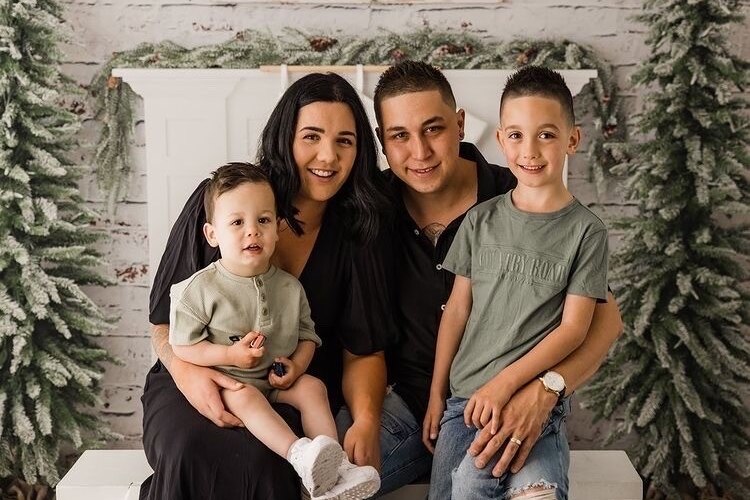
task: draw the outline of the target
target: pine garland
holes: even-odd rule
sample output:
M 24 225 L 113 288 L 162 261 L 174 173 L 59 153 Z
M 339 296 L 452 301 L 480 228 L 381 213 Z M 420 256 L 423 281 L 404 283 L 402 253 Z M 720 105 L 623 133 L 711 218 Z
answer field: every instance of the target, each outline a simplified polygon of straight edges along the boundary
M 108 283 L 94 268 L 102 263 L 93 245 L 101 237 L 90 228 L 96 215 L 87 208 L 80 195 L 77 182 L 89 169 L 71 163 L 67 154 L 76 147 L 74 136 L 80 125 L 77 116 L 63 107 L 61 93 L 72 88 L 58 70 L 61 58 L 56 45 L 61 39 L 62 12 L 55 0 L 0 0 L 0 189 L 0 381 L 0 478 L 14 476 L 30 483 L 44 481 L 54 485 L 59 479 L 57 463 L 61 443 L 68 442 L 79 448 L 86 442 L 107 436 L 103 423 L 86 411 L 96 403 L 103 362 L 111 358 L 91 338 L 108 329 L 107 320 L 94 302 L 79 288 L 83 285 Z
M 587 404 L 600 419 L 623 415 L 624 419 L 609 435 L 609 442 L 633 431 L 640 437 L 630 453 L 641 473 L 670 498 L 700 490 L 709 495 L 733 493 L 739 498 L 750 498 L 750 491 L 740 478 L 750 477 L 750 416 L 744 403 L 750 380 L 750 341 L 748 337 L 748 291 L 741 283 L 749 277 L 741 262 L 750 249 L 748 216 L 748 169 L 750 165 L 747 103 L 735 92 L 748 88 L 750 64 L 732 55 L 727 42 L 728 25 L 742 21 L 738 0 L 647 0 L 639 20 L 649 26 L 648 42 L 653 52 L 635 75 L 635 83 L 652 91 L 638 126 L 646 140 L 635 147 L 632 158 L 614 170 L 627 177 L 628 198 L 638 205 L 639 215 L 617 224 L 625 232 L 624 245 L 614 260 L 615 279 L 621 287 L 618 293 L 627 330 L 589 390 Z
M 527 64 L 541 65 L 557 69 L 597 69 L 598 77 L 576 98 L 577 116 L 593 115 L 594 133 L 590 136 L 589 159 L 590 173 L 601 193 L 609 170 L 622 160 L 621 148 L 626 136 L 624 124 L 620 117 L 618 91 L 610 65 L 602 60 L 590 49 L 570 41 L 542 41 L 520 40 L 504 43 L 485 41 L 470 33 L 440 32 L 427 27 L 408 34 L 385 33 L 371 38 L 355 37 L 340 40 L 327 36 L 310 36 L 298 31 L 288 30 L 283 38 L 251 30 L 239 33 L 231 40 L 222 44 L 186 49 L 170 42 L 155 44 L 143 44 L 132 50 L 115 54 L 93 79 L 90 88 L 96 99 L 96 116 L 104 123 L 96 154 L 97 176 L 100 187 L 107 194 L 110 208 L 126 193 L 130 170 L 129 146 L 132 132 L 132 103 L 135 96 L 129 86 L 110 76 L 113 67 L 183 68 L 253 68 L 284 63 L 292 65 L 346 65 L 359 64 L 390 65 L 402 59 L 424 60 L 445 69 L 500 68 L 517 68 Z

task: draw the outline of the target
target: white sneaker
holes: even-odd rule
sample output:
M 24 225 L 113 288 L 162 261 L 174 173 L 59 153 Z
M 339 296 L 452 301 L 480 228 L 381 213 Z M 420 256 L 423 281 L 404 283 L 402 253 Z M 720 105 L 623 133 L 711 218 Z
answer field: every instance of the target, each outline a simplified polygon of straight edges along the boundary
M 327 436 L 321 435 L 311 440 L 305 437 L 297 440 L 290 447 L 287 458 L 300 477 L 304 486 L 310 493 L 314 497 L 330 490 L 336 483 L 339 477 L 339 469 L 344 453 L 337 441 Z
M 380 489 L 380 478 L 376 469 L 370 466 L 357 466 L 350 463 L 345 454 L 338 470 L 339 476 L 338 482 L 328 491 L 319 496 L 313 496 L 313 500 L 360 500 L 368 498 L 374 495 Z

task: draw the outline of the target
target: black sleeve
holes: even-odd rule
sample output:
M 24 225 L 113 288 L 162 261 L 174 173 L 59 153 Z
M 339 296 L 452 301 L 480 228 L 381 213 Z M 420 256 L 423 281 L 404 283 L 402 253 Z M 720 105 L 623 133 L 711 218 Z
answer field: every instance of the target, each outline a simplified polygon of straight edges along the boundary
M 356 355 L 365 355 L 384 350 L 389 346 L 397 342 L 398 330 L 394 317 L 395 277 L 393 230 L 389 228 L 383 230 L 372 244 L 360 245 L 352 244 L 352 261 L 347 301 L 341 318 L 339 335 L 344 348 Z
M 498 189 L 498 193 L 506 193 L 517 186 L 517 179 L 512 173 L 511 168 L 501 168 L 501 174 L 498 179 L 499 184 Z
M 204 237 L 202 228 L 205 221 L 205 214 L 203 204 L 204 191 L 208 180 L 203 180 L 188 199 L 179 216 L 172 228 L 150 292 L 150 306 L 149 321 L 153 324 L 165 324 L 169 322 L 170 299 L 169 293 L 171 285 L 180 282 L 218 258 L 219 254 L 218 250 L 209 246 Z

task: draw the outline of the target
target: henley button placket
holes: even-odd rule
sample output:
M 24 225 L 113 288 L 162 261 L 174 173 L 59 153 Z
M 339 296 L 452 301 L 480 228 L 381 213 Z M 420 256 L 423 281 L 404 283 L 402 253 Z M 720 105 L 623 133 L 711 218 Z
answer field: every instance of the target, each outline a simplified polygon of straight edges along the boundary
M 266 294 L 264 290 L 264 281 L 260 278 L 255 278 L 255 282 L 258 300 L 258 309 L 260 313 L 258 318 L 259 328 L 268 328 L 271 322 L 269 316 L 269 310 L 267 302 L 267 298 Z

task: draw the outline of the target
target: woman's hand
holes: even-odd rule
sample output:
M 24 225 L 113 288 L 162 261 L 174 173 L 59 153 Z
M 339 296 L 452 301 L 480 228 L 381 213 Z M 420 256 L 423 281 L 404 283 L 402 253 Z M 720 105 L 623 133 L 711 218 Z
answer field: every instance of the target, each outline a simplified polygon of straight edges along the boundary
M 428 405 L 423 422 L 422 431 L 422 441 L 430 452 L 434 453 L 435 444 L 438 437 L 440 421 L 445 410 L 445 398 L 431 396 L 429 400 Z
M 178 388 L 192 406 L 202 415 L 220 427 L 239 427 L 243 425 L 238 418 L 226 410 L 220 395 L 220 389 L 237 390 L 242 388 L 243 384 L 222 373 L 210 368 L 198 366 L 181 360 L 176 357 L 171 361 L 170 372 Z
M 557 402 L 557 397 L 553 393 L 547 392 L 539 381 L 534 380 L 513 394 L 500 413 L 499 426 L 496 433 L 492 434 L 490 426 L 486 426 L 480 431 L 468 450 L 469 454 L 475 457 L 475 465 L 479 468 L 483 468 L 501 448 L 502 455 L 492 472 L 493 476 L 500 477 L 512 462 L 511 472 L 516 473 L 522 468 L 531 450 L 541 434 L 544 425 L 548 419 L 552 410 Z M 521 441 L 520 447 L 517 443 L 509 441 L 510 437 Z
M 380 472 L 380 420 L 372 419 L 362 417 L 354 421 L 352 425 L 347 431 L 344 437 L 343 444 L 343 448 L 352 463 L 359 466 L 370 465 Z

